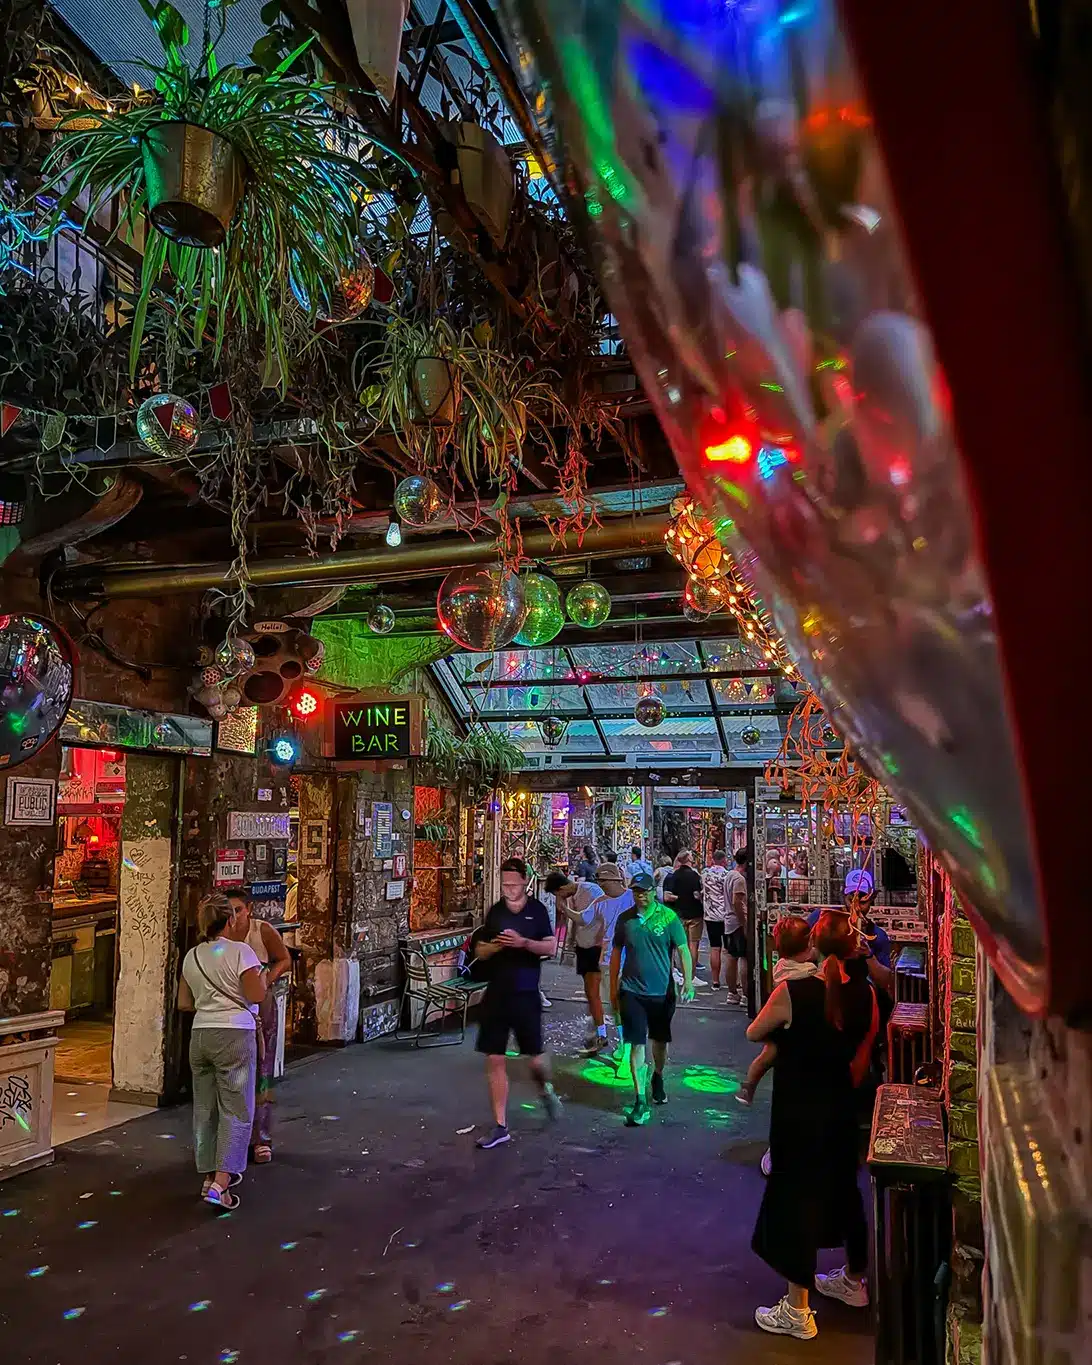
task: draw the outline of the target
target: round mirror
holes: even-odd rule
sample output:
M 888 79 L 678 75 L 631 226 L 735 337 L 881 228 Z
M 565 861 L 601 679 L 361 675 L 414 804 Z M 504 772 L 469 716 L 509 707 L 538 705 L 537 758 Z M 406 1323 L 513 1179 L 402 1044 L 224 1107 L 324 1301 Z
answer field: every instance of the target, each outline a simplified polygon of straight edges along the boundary
M 10 769 L 32 758 L 52 739 L 65 718 L 72 698 L 75 672 L 75 653 L 72 645 L 62 630 L 52 622 L 32 615 L 0 615 L 0 768 Z

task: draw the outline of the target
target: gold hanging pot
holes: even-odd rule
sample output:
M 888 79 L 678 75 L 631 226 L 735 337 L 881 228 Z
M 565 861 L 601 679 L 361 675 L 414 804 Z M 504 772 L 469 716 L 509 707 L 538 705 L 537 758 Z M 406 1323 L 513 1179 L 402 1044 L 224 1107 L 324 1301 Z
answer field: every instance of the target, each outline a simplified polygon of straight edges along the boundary
M 224 240 L 245 187 L 246 163 L 230 141 L 205 127 L 178 121 L 164 121 L 151 128 L 143 138 L 142 151 L 150 217 L 157 230 L 181 245 L 202 248 L 218 247 Z

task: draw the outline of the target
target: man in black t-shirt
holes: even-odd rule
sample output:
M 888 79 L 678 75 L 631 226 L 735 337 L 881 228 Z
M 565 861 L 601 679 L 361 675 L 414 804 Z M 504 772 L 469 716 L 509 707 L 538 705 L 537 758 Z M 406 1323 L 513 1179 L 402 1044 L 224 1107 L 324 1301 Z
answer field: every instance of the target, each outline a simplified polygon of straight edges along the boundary
M 542 1007 L 539 985 L 542 959 L 554 955 L 556 940 L 545 905 L 527 894 L 528 870 L 524 861 L 514 858 L 503 863 L 500 870 L 502 898 L 489 909 L 474 954 L 488 966 L 488 984 L 481 1013 L 476 1049 L 486 1056 L 487 1078 L 495 1126 L 492 1133 L 477 1140 L 478 1148 L 491 1148 L 510 1141 L 506 1117 L 508 1090 L 506 1054 L 510 1033 L 514 1033 L 520 1053 L 530 1058 L 530 1070 L 540 1092 L 544 1108 L 551 1119 L 559 1118 L 561 1105 L 549 1077 L 548 1061 L 543 1052 Z
M 663 901 L 673 909 L 683 924 L 693 965 L 695 983 L 705 985 L 697 977 L 700 944 L 704 928 L 704 913 L 702 899 L 702 880 L 700 874 L 693 868 L 691 852 L 685 850 L 679 853 L 675 861 L 675 870 L 663 880 Z

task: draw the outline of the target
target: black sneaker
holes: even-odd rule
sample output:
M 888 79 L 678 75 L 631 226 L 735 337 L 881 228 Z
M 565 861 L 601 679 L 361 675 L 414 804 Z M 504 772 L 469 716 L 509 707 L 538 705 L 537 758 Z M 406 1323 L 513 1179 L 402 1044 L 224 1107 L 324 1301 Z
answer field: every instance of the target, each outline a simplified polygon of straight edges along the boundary
M 634 1104 L 632 1108 L 625 1111 L 625 1126 L 645 1126 L 651 1119 L 651 1110 L 647 1103 L 642 1101 Z
M 661 1105 L 666 1103 L 667 1099 L 663 1077 L 662 1073 L 653 1072 L 651 1083 L 651 1096 L 654 1103 Z
M 480 1149 L 490 1149 L 506 1143 L 510 1141 L 510 1134 L 507 1126 L 496 1125 L 490 1134 L 479 1137 L 476 1141 L 476 1147 Z

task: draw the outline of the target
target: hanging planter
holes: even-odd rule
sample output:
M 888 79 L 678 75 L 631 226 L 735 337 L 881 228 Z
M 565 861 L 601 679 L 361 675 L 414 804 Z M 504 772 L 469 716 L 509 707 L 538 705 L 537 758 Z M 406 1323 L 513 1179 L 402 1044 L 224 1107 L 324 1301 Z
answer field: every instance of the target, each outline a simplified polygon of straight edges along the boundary
M 503 246 L 507 236 L 514 195 L 514 180 L 511 162 L 503 147 L 489 131 L 478 125 L 466 122 L 448 124 L 448 136 L 455 149 L 457 169 L 454 173 L 470 208 L 496 245 Z
M 414 361 L 411 376 L 411 385 L 416 422 L 449 425 L 454 422 L 457 414 L 457 405 L 453 374 L 449 362 L 438 356 L 420 356 Z
M 246 164 L 230 141 L 205 127 L 179 121 L 164 121 L 150 128 L 141 142 L 141 152 L 147 189 L 149 218 L 158 230 L 179 245 L 200 248 L 215 248 L 223 243 L 245 188 Z
M 361 67 L 383 99 L 389 103 L 393 101 L 396 87 L 403 29 L 408 18 L 411 0 L 346 0 L 346 8 L 353 35 L 356 54 Z

